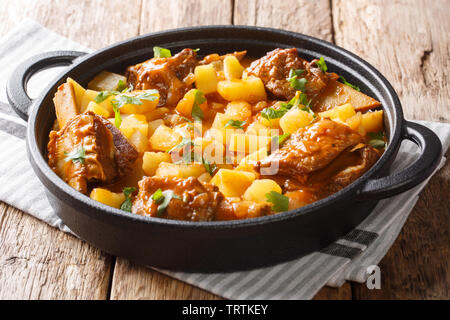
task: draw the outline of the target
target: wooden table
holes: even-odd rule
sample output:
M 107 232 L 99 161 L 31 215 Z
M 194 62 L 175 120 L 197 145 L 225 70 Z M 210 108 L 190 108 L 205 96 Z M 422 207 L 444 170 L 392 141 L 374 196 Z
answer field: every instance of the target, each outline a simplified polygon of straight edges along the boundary
M 27 17 L 34 19 L 49 29 L 94 49 L 140 34 L 177 27 L 214 24 L 233 24 L 266 26 L 295 31 L 333 42 L 359 55 L 371 63 L 385 75 L 400 95 L 407 118 L 450 122 L 450 90 L 448 79 L 450 68 L 450 1 L 362 0 L 347 1 L 341 0 L 199 0 L 137 0 L 117 1 L 97 0 L 59 1 L 37 0 L 0 1 L 0 32 L 6 33 Z M 4 203 L 0 203 L 0 298 L 5 299 L 218 299 L 219 297 L 118 257 L 111 256 L 72 236 L 51 228 L 44 223 Z M 338 289 L 324 288 L 317 294 L 316 299 L 448 299 L 450 282 L 449 263 L 450 257 L 449 216 L 450 172 L 448 163 L 432 179 L 425 189 L 396 242 L 380 264 L 382 279 L 382 290 L 368 290 L 365 285 L 347 283 Z

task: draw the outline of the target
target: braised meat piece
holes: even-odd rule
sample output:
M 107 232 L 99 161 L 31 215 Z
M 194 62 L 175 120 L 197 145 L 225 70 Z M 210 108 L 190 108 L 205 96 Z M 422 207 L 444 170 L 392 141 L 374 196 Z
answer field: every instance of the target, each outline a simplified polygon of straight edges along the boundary
M 184 95 L 192 86 L 193 72 L 196 65 L 197 65 L 196 54 L 192 49 L 185 49 L 173 56 L 166 58 L 153 58 L 144 62 L 127 68 L 126 74 L 128 83 L 133 85 L 136 90 L 158 89 L 160 95 L 159 106 L 165 105 L 168 106 L 175 106 Z
M 214 220 L 215 214 L 220 204 L 224 199 L 223 194 L 218 191 L 216 186 L 208 184 L 203 184 L 197 179 L 192 177 L 185 179 L 169 177 L 155 177 L 144 177 L 139 183 L 139 192 L 132 206 L 132 212 L 143 215 L 156 216 L 172 219 L 196 221 L 209 221 Z M 152 199 L 152 195 L 159 189 L 163 191 L 170 190 L 178 197 L 172 197 L 166 209 L 158 214 L 158 202 Z
M 138 154 L 134 147 L 127 141 L 117 129 L 111 129 L 109 121 L 91 112 L 89 112 L 72 117 L 64 126 L 60 131 L 51 131 L 48 146 L 48 162 L 51 168 L 65 181 L 76 190 L 86 194 L 88 191 L 88 183 L 95 182 L 103 182 L 108 183 L 113 181 L 118 177 L 128 174 L 131 170 L 134 163 L 138 156 Z
M 156 216 L 170 219 L 196 221 L 228 220 L 251 217 L 255 217 L 271 213 L 271 207 L 267 204 L 260 204 L 250 201 L 232 202 L 225 198 L 223 194 L 219 192 L 217 187 L 208 183 L 201 183 L 197 178 L 191 177 L 186 179 L 169 177 L 144 177 L 139 183 L 139 192 L 133 203 L 132 212 L 143 215 Z M 163 212 L 158 213 L 158 203 L 151 197 L 159 188 L 163 191 L 170 190 L 174 195 Z
M 377 150 L 370 146 L 366 146 L 359 149 L 351 152 L 358 155 L 358 161 L 352 165 L 346 167 L 341 170 L 331 177 L 330 182 L 328 186 L 330 193 L 334 193 L 341 189 L 350 184 L 361 176 L 372 167 L 373 164 L 378 160 L 380 156 Z
M 125 176 L 129 174 L 133 171 L 133 167 L 135 162 L 139 155 L 138 151 L 135 148 L 111 122 L 104 118 L 99 117 L 102 121 L 105 126 L 109 129 L 112 134 L 113 138 L 113 142 L 115 147 L 115 153 L 114 157 L 117 169 L 117 173 L 119 177 Z
M 65 181 L 75 189 L 83 193 L 87 193 L 87 184 L 91 181 L 97 181 L 108 182 L 113 180 L 116 176 L 116 168 L 114 160 L 115 149 L 111 132 L 103 123 L 99 117 L 92 114 L 83 114 L 73 117 L 59 132 L 53 131 L 50 134 L 50 140 L 48 146 L 48 162 L 51 168 Z
M 292 134 L 282 147 L 257 163 L 256 168 L 264 175 L 277 174 L 283 176 L 293 178 L 299 181 L 304 181 L 310 173 L 325 167 L 343 151 L 348 148 L 364 141 L 362 136 L 347 126 L 327 119 L 323 119 Z
M 330 77 L 335 78 L 335 74 L 328 74 L 322 71 L 316 64 L 316 60 L 309 62 L 299 57 L 296 48 L 282 49 L 278 48 L 268 53 L 263 57 L 252 62 L 250 66 L 246 69 L 247 74 L 259 77 L 263 82 L 267 90 L 273 94 L 277 99 L 290 100 L 295 96 L 295 90 L 287 79 L 291 69 L 297 70 L 301 69 L 304 72 L 297 78 L 306 78 L 305 92 L 309 99 L 314 99 L 326 87 Z

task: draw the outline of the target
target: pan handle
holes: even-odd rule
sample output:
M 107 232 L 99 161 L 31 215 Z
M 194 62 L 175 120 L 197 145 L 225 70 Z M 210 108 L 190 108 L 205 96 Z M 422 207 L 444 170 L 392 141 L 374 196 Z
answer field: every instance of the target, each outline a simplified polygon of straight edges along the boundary
M 27 121 L 29 113 L 29 109 L 33 102 L 27 93 L 26 89 L 27 83 L 31 76 L 39 71 L 53 67 L 70 64 L 77 58 L 87 54 L 83 52 L 73 51 L 54 51 L 50 52 L 47 52 L 36 55 L 26 60 L 17 67 L 12 74 L 7 83 L 6 90 L 8 101 L 15 112 L 23 119 Z
M 417 145 L 420 149 L 420 155 L 410 166 L 400 171 L 387 176 L 375 179 L 369 179 L 359 192 L 358 198 L 367 199 L 380 199 L 390 197 L 408 190 L 414 187 L 429 177 L 439 164 L 442 157 L 442 146 L 440 140 L 436 134 L 426 127 L 413 122 L 405 121 L 403 128 L 403 139 L 408 139 Z

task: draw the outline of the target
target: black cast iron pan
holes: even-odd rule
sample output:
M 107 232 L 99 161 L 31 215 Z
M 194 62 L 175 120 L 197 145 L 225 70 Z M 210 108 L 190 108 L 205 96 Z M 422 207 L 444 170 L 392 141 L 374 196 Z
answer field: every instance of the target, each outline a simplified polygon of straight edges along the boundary
M 254 268 L 289 260 L 323 248 L 350 231 L 367 217 L 379 200 L 408 190 L 427 178 L 436 167 L 441 157 L 441 145 L 437 136 L 426 127 L 404 120 L 400 102 L 390 83 L 375 69 L 359 57 L 330 43 L 297 33 L 265 28 L 241 26 L 209 26 L 172 30 L 144 35 L 121 42 L 90 54 L 68 51 L 49 52 L 34 57 L 22 63 L 12 75 L 7 86 L 8 99 L 21 118 L 28 120 L 27 145 L 29 159 L 36 174 L 46 188 L 47 195 L 55 211 L 67 226 L 81 238 L 111 254 L 127 257 L 142 264 L 175 270 L 212 272 Z M 387 151 L 370 170 L 355 182 L 331 196 L 296 210 L 274 215 L 251 219 L 222 222 L 187 222 L 144 217 L 106 206 L 74 190 L 56 175 L 47 165 L 46 154 L 48 135 L 55 117 L 52 99 L 57 87 L 70 77 L 85 86 L 90 79 L 103 70 L 121 72 L 127 66 L 141 62 L 152 57 L 152 46 L 166 47 L 176 52 L 186 47 L 199 48 L 202 54 L 231 52 L 246 49 L 249 56 L 258 57 L 275 48 L 297 47 L 301 57 L 309 60 L 323 56 L 330 70 L 344 76 L 350 82 L 358 85 L 362 91 L 380 101 L 384 110 L 384 123 L 389 139 Z M 71 65 L 41 93 L 39 98 L 31 101 L 26 92 L 26 84 L 31 75 L 40 70 L 62 64 Z M 417 159 L 411 166 L 397 173 L 389 173 L 389 168 L 396 155 L 403 139 L 411 140 L 421 149 Z

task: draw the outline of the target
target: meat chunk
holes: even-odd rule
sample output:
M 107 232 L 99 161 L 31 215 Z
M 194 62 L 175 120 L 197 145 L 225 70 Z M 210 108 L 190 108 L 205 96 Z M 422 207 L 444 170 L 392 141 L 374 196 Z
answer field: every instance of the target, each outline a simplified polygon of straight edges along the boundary
M 194 69 L 197 64 L 196 53 L 191 49 L 185 49 L 172 57 L 164 58 L 153 58 L 144 62 L 127 68 L 126 74 L 128 83 L 133 85 L 136 90 L 158 89 L 160 96 L 159 106 L 165 105 L 168 106 L 175 106 L 177 103 L 192 86 L 192 81 L 189 75 L 193 73 Z
M 73 117 L 59 132 L 53 131 L 50 134 L 50 140 L 48 144 L 48 162 L 51 168 L 65 181 L 75 189 L 83 193 L 87 193 L 87 184 L 91 181 L 97 181 L 108 182 L 113 180 L 116 175 L 116 168 L 114 160 L 115 152 L 112 133 L 109 130 L 97 116 L 87 114 L 83 114 Z M 67 158 L 67 155 L 79 150 L 79 157 L 73 159 Z
M 139 192 L 132 206 L 132 212 L 142 215 L 157 216 L 170 219 L 197 221 L 209 221 L 214 220 L 216 212 L 224 198 L 223 194 L 219 192 L 215 186 L 207 184 L 202 184 L 198 179 L 191 177 L 186 179 L 163 177 L 144 177 L 139 183 Z M 165 211 L 158 215 L 157 211 L 158 203 L 152 199 L 152 195 L 159 189 L 163 191 L 170 190 L 179 198 L 172 197 Z
M 266 215 L 271 213 L 271 207 L 267 204 L 260 204 L 250 201 L 231 202 L 220 192 L 216 186 L 206 183 L 202 183 L 196 178 L 191 177 L 186 179 L 152 176 L 154 177 L 144 177 L 139 183 L 139 193 L 133 203 L 132 212 L 143 215 L 156 216 L 170 219 L 196 221 L 228 220 Z M 178 197 L 172 197 L 165 211 L 157 215 L 158 204 L 152 199 L 152 195 L 159 189 L 163 191 L 170 190 Z
M 246 70 L 247 74 L 259 77 L 263 82 L 267 90 L 273 94 L 276 98 L 287 100 L 292 99 L 295 95 L 295 90 L 287 79 L 291 69 L 301 69 L 305 71 L 299 78 L 306 78 L 305 92 L 309 99 L 314 99 L 326 87 L 330 77 L 336 78 L 334 74 L 327 74 L 317 67 L 316 60 L 309 62 L 299 57 L 296 48 L 282 49 L 278 48 L 268 53 L 263 57 L 253 62 Z
M 293 178 L 299 181 L 304 181 L 310 173 L 325 167 L 343 151 L 348 148 L 363 142 L 363 137 L 355 131 L 344 125 L 327 119 L 323 119 L 297 131 L 291 135 L 281 148 L 275 151 L 269 156 L 258 162 L 256 166 L 259 171 L 264 175 L 277 174 Z
M 129 173 L 138 155 L 137 151 L 128 142 L 116 128 L 111 129 L 109 125 L 109 121 L 91 112 L 89 112 L 72 117 L 60 131 L 51 131 L 48 146 L 48 162 L 51 168 L 65 181 L 76 190 L 86 194 L 88 191 L 88 183 L 95 182 L 104 182 L 108 183 L 114 181 L 117 177 L 125 175 Z M 74 152 L 79 154 L 75 157 L 70 157 Z
M 133 171 L 133 166 L 135 162 L 139 155 L 138 151 L 135 148 L 123 135 L 118 128 L 115 127 L 111 122 L 104 118 L 99 117 L 105 126 L 109 129 L 112 134 L 113 138 L 113 142 L 115 147 L 115 153 L 114 157 L 117 169 L 117 173 L 118 177 L 125 176 L 129 174 Z
M 366 146 L 362 148 L 354 151 L 349 151 L 358 155 L 358 160 L 356 163 L 349 165 L 338 172 L 331 177 L 328 184 L 328 188 L 332 194 L 348 185 L 357 179 L 370 169 L 375 162 L 379 159 L 379 154 L 376 149 L 375 149 L 370 146 Z

